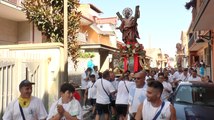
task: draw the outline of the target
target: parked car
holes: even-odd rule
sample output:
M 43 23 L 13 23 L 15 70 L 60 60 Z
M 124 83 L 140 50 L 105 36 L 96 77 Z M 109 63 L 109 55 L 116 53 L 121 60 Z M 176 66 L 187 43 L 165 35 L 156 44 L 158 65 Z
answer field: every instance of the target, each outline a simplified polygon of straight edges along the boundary
M 177 120 L 214 120 L 214 84 L 210 83 L 205 83 L 193 81 L 191 82 L 181 82 L 178 86 L 174 93 L 170 96 L 169 100 L 174 106 L 176 110 L 176 112 Z

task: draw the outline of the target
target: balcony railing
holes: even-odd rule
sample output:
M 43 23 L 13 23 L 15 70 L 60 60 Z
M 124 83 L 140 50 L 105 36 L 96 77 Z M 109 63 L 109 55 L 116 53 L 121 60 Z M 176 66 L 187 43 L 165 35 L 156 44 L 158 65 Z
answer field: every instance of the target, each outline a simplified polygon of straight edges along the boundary
M 21 7 L 21 2 L 25 0 L 1 0 L 4 1 L 10 4 Z
M 195 39 L 194 35 L 193 35 L 189 38 L 188 47 L 189 49 L 193 44 Z

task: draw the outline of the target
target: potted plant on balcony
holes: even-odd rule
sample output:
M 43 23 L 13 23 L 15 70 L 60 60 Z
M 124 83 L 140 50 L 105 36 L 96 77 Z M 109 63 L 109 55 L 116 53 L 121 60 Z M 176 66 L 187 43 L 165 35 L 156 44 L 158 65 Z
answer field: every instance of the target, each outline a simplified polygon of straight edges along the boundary
M 186 2 L 185 7 L 188 11 L 191 7 L 194 8 L 196 7 L 196 0 L 191 0 L 188 2 Z

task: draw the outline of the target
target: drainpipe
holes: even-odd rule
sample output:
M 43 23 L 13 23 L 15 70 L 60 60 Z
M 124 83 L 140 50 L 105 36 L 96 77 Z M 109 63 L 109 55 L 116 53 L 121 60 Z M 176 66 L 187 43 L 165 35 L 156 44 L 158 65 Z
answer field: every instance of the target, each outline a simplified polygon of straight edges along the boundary
M 212 81 L 212 56 L 211 58 L 212 54 L 211 56 L 212 53 L 211 46 L 208 42 L 208 45 L 209 57 L 208 59 L 210 60 L 210 78 Z
M 212 31 L 210 29 L 209 33 L 210 37 L 210 41 L 208 43 L 209 56 L 210 62 L 210 79 L 211 81 L 213 77 L 212 68 L 213 63 L 212 60 L 212 53 L 213 55 L 212 47 L 213 41 L 212 37 L 213 39 L 212 35 Z
M 33 44 L 35 40 L 34 35 L 35 37 L 35 32 L 34 34 L 35 30 L 34 31 L 35 26 L 33 22 L 32 24 L 32 42 Z

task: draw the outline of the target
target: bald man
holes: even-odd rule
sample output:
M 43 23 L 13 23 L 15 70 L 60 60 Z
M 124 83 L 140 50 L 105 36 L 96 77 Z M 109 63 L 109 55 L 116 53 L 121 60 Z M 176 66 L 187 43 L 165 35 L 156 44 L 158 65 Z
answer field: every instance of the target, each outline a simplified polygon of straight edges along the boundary
M 134 76 L 135 80 L 135 85 L 130 88 L 129 93 L 128 103 L 129 105 L 129 111 L 128 120 L 134 120 L 138 107 L 142 102 L 143 104 L 143 102 L 146 97 L 146 88 L 145 81 L 146 73 L 145 71 L 141 71 L 137 73 L 136 72 Z

